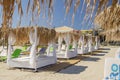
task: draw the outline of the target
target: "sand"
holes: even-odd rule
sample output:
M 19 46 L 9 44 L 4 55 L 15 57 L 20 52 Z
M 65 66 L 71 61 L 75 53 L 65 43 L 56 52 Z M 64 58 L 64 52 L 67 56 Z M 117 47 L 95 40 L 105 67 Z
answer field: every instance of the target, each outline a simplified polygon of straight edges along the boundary
M 0 62 L 0 80 L 101 80 L 103 79 L 104 71 L 104 61 L 106 57 L 114 57 L 115 55 L 115 53 L 118 48 L 119 47 L 104 47 L 104 49 L 111 49 L 109 50 L 105 50 L 102 52 L 97 53 L 96 55 L 92 55 L 86 58 L 85 58 L 78 63 L 72 66 L 62 70 L 61 71 L 56 73 L 54 72 L 44 71 L 42 70 L 37 73 L 30 72 L 32 71 L 30 70 L 25 70 L 15 69 L 9 70 L 7 64 L 5 63 Z

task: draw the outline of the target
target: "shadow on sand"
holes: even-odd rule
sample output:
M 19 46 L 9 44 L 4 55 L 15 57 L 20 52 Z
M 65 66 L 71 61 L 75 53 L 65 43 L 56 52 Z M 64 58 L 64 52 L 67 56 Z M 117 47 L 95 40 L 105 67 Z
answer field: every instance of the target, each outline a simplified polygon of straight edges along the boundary
M 99 50 L 100 51 L 96 50 L 98 51 L 93 51 L 93 53 L 109 53 L 107 51 L 103 51 Z
M 98 62 L 96 61 L 100 60 L 100 58 L 92 57 L 88 56 L 90 57 L 86 57 L 86 55 L 82 61 L 93 61 Z
M 79 74 L 84 71 L 85 71 L 86 68 L 88 68 L 88 66 L 78 66 L 74 65 L 64 70 L 62 70 L 59 72 L 57 73 L 70 74 Z
M 99 50 L 110 50 L 110 48 L 99 48 Z
M 98 53 L 100 54 L 94 54 L 90 56 L 104 56 L 106 54 L 101 53 L 103 54 Z

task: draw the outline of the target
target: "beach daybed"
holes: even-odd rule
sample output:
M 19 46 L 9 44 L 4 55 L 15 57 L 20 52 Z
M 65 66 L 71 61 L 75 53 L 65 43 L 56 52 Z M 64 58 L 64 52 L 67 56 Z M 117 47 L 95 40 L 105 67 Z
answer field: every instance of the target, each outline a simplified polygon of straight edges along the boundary
M 68 58 L 66 59 L 72 58 L 77 56 L 77 42 L 76 44 L 71 44 L 70 42 L 71 40 L 69 32 L 68 34 L 64 35 L 64 37 L 59 36 L 58 41 L 58 48 L 56 54 L 58 59 L 59 58 Z M 62 43 L 64 39 L 65 43 L 65 44 Z M 72 46 L 74 45 L 74 47 Z
M 46 66 L 51 64 L 55 64 L 57 60 L 56 57 L 55 48 L 54 47 L 54 43 L 49 43 L 48 48 L 49 50 L 49 46 L 50 44 L 53 48 L 53 53 L 52 51 L 53 55 L 52 56 L 44 55 L 37 55 L 36 47 L 37 47 L 39 40 L 39 38 L 37 36 L 37 29 L 38 28 L 34 27 L 34 32 L 30 32 L 30 37 L 29 35 L 30 39 L 30 43 L 32 44 L 30 51 L 30 54 L 27 56 L 21 57 L 23 56 L 15 58 L 11 58 L 11 44 L 12 46 L 15 42 L 15 37 L 14 39 L 13 34 L 10 34 L 8 40 L 9 45 L 8 46 L 8 50 L 7 63 L 9 67 L 25 68 L 28 68 L 35 69 L 36 72 L 38 68 Z
M 78 54 L 83 54 L 88 53 L 88 46 L 87 41 L 85 46 L 85 38 L 84 37 L 86 36 L 82 35 L 79 40 L 78 42 L 78 46 L 79 46 L 77 50 L 78 50 Z
M 71 40 L 73 35 L 72 31 L 73 33 L 73 29 L 69 27 L 65 26 L 61 27 L 55 28 L 56 32 L 59 34 L 58 37 L 58 43 L 56 51 L 56 54 L 57 58 L 66 58 L 67 59 L 72 58 L 77 56 L 77 41 L 75 40 L 74 39 L 71 44 Z M 64 40 L 64 45 L 63 43 Z

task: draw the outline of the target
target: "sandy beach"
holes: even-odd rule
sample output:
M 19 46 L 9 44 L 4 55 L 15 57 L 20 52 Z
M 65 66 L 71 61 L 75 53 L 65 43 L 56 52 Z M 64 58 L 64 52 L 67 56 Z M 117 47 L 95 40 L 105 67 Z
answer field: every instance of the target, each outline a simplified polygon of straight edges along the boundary
M 37 73 L 34 73 L 30 70 L 13 69 L 9 70 L 7 64 L 2 62 L 0 62 L 0 80 L 101 80 L 103 79 L 104 71 L 104 61 L 106 57 L 114 57 L 115 55 L 115 53 L 118 48 L 119 47 L 106 47 L 102 48 L 106 50 L 102 50 L 102 52 L 100 52 L 95 55 L 90 55 L 89 57 L 85 58 L 78 63 L 74 65 L 55 73 L 56 72 L 44 71 L 42 70 Z

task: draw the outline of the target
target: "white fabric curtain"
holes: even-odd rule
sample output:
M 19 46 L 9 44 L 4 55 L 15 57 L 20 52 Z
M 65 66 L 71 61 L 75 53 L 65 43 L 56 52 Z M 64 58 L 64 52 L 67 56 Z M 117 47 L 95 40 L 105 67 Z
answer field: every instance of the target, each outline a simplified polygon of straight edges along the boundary
M 81 46 L 81 50 L 83 53 L 84 49 L 84 35 L 80 37 Z
M 89 51 L 93 51 L 91 50 L 92 48 L 92 37 L 90 36 L 88 40 L 88 43 Z
M 95 45 L 97 49 L 98 47 L 98 37 L 96 35 L 95 40 L 96 44 Z
M 95 43 L 95 48 L 98 49 L 100 45 L 100 41 L 98 36 L 96 36 L 95 39 L 96 45 Z
M 78 48 L 80 48 L 80 43 L 81 45 L 80 39 L 80 37 L 78 43 Z
M 69 46 L 70 42 L 70 34 L 68 33 L 64 38 L 66 45 Z
M 77 49 L 77 41 L 73 35 L 73 47 L 76 51 Z
M 52 47 L 52 44 L 50 43 L 48 43 L 47 54 L 48 56 L 50 52 L 50 47 Z
M 9 35 L 8 40 L 8 53 L 7 57 L 7 61 L 8 63 L 11 58 L 12 50 L 12 46 L 16 41 L 15 35 L 11 32 Z
M 81 36 L 80 41 L 83 46 L 84 44 L 84 36 L 85 35 Z
M 37 61 L 36 56 L 36 48 L 38 44 L 39 40 L 37 37 L 37 27 L 34 27 L 35 31 L 34 32 L 34 40 L 33 38 L 29 38 L 31 39 L 32 48 L 31 46 L 30 55 L 30 64 L 31 66 L 36 68 L 36 59 Z M 32 35 L 33 35 L 33 34 L 32 33 Z
M 30 31 L 29 38 L 31 44 L 33 44 L 35 40 L 35 37 L 34 32 Z
M 75 39 L 73 42 L 73 47 L 76 53 L 77 53 L 77 41 Z
M 62 36 L 59 36 L 58 41 L 58 51 L 61 51 L 62 42 L 63 40 Z
M 70 40 L 70 34 L 68 32 L 64 38 L 66 45 L 67 45 L 66 52 L 65 56 L 67 56 L 68 50 L 69 52 L 69 46 L 71 38 Z
M 91 42 L 92 44 L 91 36 L 88 40 L 88 44 L 90 48 L 91 46 Z
M 55 43 L 54 42 L 52 43 L 53 49 L 53 55 L 56 59 L 57 61 L 56 52 Z
M 80 45 L 83 41 L 82 36 L 80 36 L 78 43 L 79 47 L 78 45 L 79 49 L 81 46 Z
M 77 49 L 77 41 L 73 35 L 73 48 L 76 49 Z

